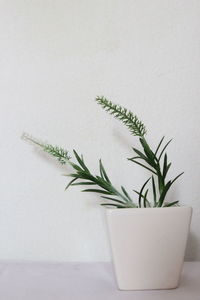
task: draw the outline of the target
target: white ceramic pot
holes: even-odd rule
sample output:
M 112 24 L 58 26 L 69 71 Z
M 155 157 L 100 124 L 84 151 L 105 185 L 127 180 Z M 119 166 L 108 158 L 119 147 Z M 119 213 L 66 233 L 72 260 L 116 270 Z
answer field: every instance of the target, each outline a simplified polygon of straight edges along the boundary
M 106 209 L 108 228 L 113 258 L 115 272 L 119 289 L 124 290 L 164 289 L 176 288 L 178 285 L 183 263 L 185 251 L 192 213 L 191 207 L 170 207 L 166 208 L 138 208 L 116 209 Z

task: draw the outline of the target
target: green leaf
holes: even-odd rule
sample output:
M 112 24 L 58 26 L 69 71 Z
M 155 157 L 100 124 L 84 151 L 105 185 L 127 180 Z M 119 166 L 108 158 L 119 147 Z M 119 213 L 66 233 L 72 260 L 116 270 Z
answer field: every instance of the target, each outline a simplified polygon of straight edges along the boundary
M 166 171 L 165 178 L 168 172 L 170 167 L 171 167 L 171 163 L 170 162 L 167 166 Z
M 122 201 L 114 198 L 103 196 L 101 196 L 102 198 L 113 201 L 123 204 L 124 204 L 126 203 Z
M 159 156 L 158 160 L 159 162 L 161 158 L 163 153 L 164 153 L 165 150 L 172 140 L 172 139 L 168 141 L 162 150 Z
M 146 204 L 147 200 L 148 189 L 147 189 L 144 195 L 143 202 L 144 207 L 146 208 Z
M 128 199 L 131 203 L 132 201 L 132 200 L 128 193 L 122 185 L 121 188 L 124 194 Z
M 146 155 L 148 157 L 152 164 L 155 164 L 154 161 L 155 156 L 153 152 L 150 148 L 145 139 L 143 138 L 145 137 L 141 138 L 140 137 L 140 141 Z
M 179 201 L 173 201 L 175 202 L 167 203 L 163 206 L 165 207 L 168 207 L 173 206 L 179 203 Z
M 137 161 L 131 158 L 129 158 L 127 159 L 139 165 L 153 173 L 157 175 L 157 173 L 153 170 L 146 166 L 141 163 L 140 163 Z
M 77 178 L 73 178 L 68 184 L 65 189 L 66 191 L 70 185 L 72 185 L 73 182 L 77 180 Z
M 139 198 L 138 203 L 139 203 L 139 207 L 141 207 L 141 200 L 143 196 L 142 195 L 144 189 L 147 184 L 151 178 L 151 176 L 143 185 L 141 189 L 139 194 Z
M 132 148 L 137 155 L 142 159 L 146 161 L 149 159 L 142 153 L 142 152 L 135 148 Z
M 135 148 L 132 149 L 136 152 L 135 153 L 139 155 L 141 159 L 142 159 L 152 167 L 155 168 L 156 166 L 155 162 L 154 161 L 154 157 L 153 157 L 149 155 L 150 156 L 145 156 L 142 152 Z M 145 154 L 147 154 L 146 151 Z
M 71 186 L 84 185 L 96 185 L 96 183 L 88 181 L 86 181 L 84 182 L 72 183 Z
M 167 165 L 168 167 L 167 160 L 167 154 L 165 153 L 164 157 L 163 170 L 163 178 L 165 178 L 167 173 Z
M 156 189 L 154 177 L 152 175 L 152 186 L 153 194 L 154 202 L 154 206 L 155 208 L 157 204 L 157 200 Z
M 141 193 L 136 190 L 132 190 L 139 195 L 141 195 L 139 194 Z M 140 196 L 145 197 L 143 195 Z
M 119 204 L 105 203 L 101 203 L 102 206 L 114 206 L 118 208 L 126 208 L 126 206 L 118 205 Z
M 104 181 L 106 180 L 99 176 L 96 176 L 96 181 L 100 187 L 101 186 L 103 189 L 110 190 L 112 189 L 112 186 L 110 182 Z
M 84 170 L 80 171 L 76 171 L 78 172 L 76 173 L 78 178 L 81 179 L 87 180 L 90 181 L 94 181 L 95 183 L 95 176 L 94 178 L 91 174 Z
M 101 161 L 101 158 L 99 161 L 100 173 L 102 177 L 103 178 L 108 182 L 110 183 L 110 181 L 105 170 L 103 165 Z
M 172 183 L 170 180 L 164 187 L 159 199 L 158 203 L 159 205 L 160 208 L 163 204 L 166 194 L 171 186 L 172 184 Z
M 184 174 L 184 172 L 181 173 L 173 179 L 171 183 L 173 184 L 178 178 Z
M 110 193 L 106 191 L 98 189 L 84 189 L 86 190 L 82 190 L 82 192 L 92 192 L 105 194 L 110 195 Z
M 75 156 L 77 160 L 83 169 L 87 172 L 89 172 L 89 171 L 85 164 L 84 163 L 84 162 L 75 150 L 73 150 Z
M 78 171 L 82 171 L 82 169 L 77 165 L 76 164 L 71 162 L 72 163 L 70 163 L 73 168 Z
M 79 178 L 77 174 L 76 173 L 72 173 L 65 176 L 71 177 L 74 177 L 78 179 Z
M 166 136 L 163 136 L 159 143 L 158 147 L 157 147 L 155 152 L 154 154 L 156 157 L 157 152 L 158 152 L 161 145 L 165 137 Z

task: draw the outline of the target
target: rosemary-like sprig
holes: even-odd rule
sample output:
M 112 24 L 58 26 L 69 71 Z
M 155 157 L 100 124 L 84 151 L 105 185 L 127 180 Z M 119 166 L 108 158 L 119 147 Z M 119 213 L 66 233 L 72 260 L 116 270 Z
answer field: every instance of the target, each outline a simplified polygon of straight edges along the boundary
M 162 147 L 164 136 L 160 141 L 155 151 L 151 149 L 145 138 L 146 130 L 145 125 L 140 121 L 138 119 L 136 115 L 124 108 L 119 105 L 115 104 L 103 97 L 97 97 L 96 99 L 97 103 L 101 105 L 105 110 L 112 114 L 116 118 L 123 122 L 129 129 L 133 135 L 138 136 L 143 150 L 139 150 L 133 147 L 134 157 L 127 159 L 141 166 L 151 172 L 152 176 L 148 179 L 142 187 L 140 192 L 134 190 L 138 195 L 138 206 L 142 208 L 142 198 L 143 200 L 143 207 L 149 207 L 149 202 L 147 199 L 148 189 L 144 189 L 151 178 L 152 190 L 154 202 L 153 207 L 158 207 L 167 206 L 178 205 L 178 201 L 173 202 L 165 204 L 166 195 L 172 185 L 183 173 L 181 173 L 172 180 L 166 181 L 166 177 L 171 165 L 168 161 L 167 153 L 165 151 L 171 140 L 169 141 Z M 157 180 L 157 185 L 155 182 L 155 177 Z
M 97 97 L 96 102 L 101 105 L 104 109 L 116 118 L 123 122 L 134 136 L 138 136 L 141 146 L 141 150 L 133 148 L 134 156 L 127 159 L 141 166 L 151 172 L 151 176 L 143 185 L 140 191 L 134 190 L 134 191 L 138 196 L 138 204 L 136 205 L 124 187 L 122 185 L 120 191 L 114 187 L 107 174 L 101 160 L 99 160 L 99 175 L 93 175 L 85 163 L 82 154 L 81 156 L 74 150 L 72 151 L 76 162 L 73 162 L 67 151 L 61 147 L 51 145 L 40 141 L 27 134 L 23 134 L 22 138 L 27 141 L 39 146 L 42 150 L 48 153 L 52 156 L 58 159 L 61 164 L 69 164 L 73 168 L 74 172 L 68 175 L 73 178 L 67 185 L 66 189 L 70 186 L 80 185 L 81 186 L 94 186 L 94 188 L 83 189 L 83 192 L 92 192 L 99 193 L 104 200 L 105 198 L 107 202 L 100 205 L 113 206 L 118 208 L 143 207 L 166 207 L 176 205 L 178 205 L 178 201 L 170 202 L 165 202 L 165 199 L 168 192 L 172 185 L 183 173 L 181 173 L 172 180 L 166 180 L 168 172 L 172 164 L 168 162 L 168 157 L 166 151 L 167 147 L 172 140 L 168 141 L 163 147 L 164 136 L 160 141 L 155 151 L 152 150 L 145 137 L 146 133 L 145 125 L 140 121 L 136 115 L 119 105 L 115 104 L 103 97 Z M 149 192 L 148 184 L 150 180 L 153 197 L 153 204 L 148 200 Z
M 143 137 L 146 133 L 146 129 L 143 123 L 139 120 L 137 116 L 132 113 L 132 112 L 127 110 L 127 109 L 120 106 L 121 105 L 114 104 L 110 101 L 105 98 L 106 97 L 101 97 L 97 96 L 96 98 L 96 102 L 102 106 L 106 111 L 113 115 L 114 115 L 114 117 L 120 120 L 128 127 L 130 131 L 133 135 Z
M 132 200 L 125 188 L 122 186 L 120 191 L 115 188 L 111 182 L 106 172 L 101 160 L 99 160 L 99 175 L 92 175 L 89 169 L 85 164 L 83 156 L 78 154 L 74 149 L 73 152 L 76 162 L 73 162 L 70 157 L 67 150 L 63 149 L 63 148 L 39 141 L 33 137 L 27 134 L 23 134 L 22 138 L 26 141 L 34 144 L 52 156 L 58 159 L 61 164 L 69 164 L 73 168 L 74 172 L 66 176 L 72 177 L 72 179 L 67 185 L 65 189 L 67 189 L 71 186 L 78 186 L 76 185 L 85 186 L 94 186 L 94 188 L 89 188 L 81 190 L 84 192 L 92 192 L 99 193 L 104 200 L 108 201 L 105 203 L 101 203 L 101 205 L 106 206 L 114 206 L 118 208 L 133 208 L 137 206 Z

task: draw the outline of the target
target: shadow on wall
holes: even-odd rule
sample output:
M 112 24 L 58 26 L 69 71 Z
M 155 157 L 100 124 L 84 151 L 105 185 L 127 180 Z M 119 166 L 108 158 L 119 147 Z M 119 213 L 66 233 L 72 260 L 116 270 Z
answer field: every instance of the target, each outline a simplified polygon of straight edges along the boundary
M 198 240 L 196 236 L 191 232 L 190 233 L 188 238 L 187 249 L 186 247 L 185 261 L 194 261 L 199 259 L 198 255 L 199 251 L 198 249 L 199 245 L 198 244 Z

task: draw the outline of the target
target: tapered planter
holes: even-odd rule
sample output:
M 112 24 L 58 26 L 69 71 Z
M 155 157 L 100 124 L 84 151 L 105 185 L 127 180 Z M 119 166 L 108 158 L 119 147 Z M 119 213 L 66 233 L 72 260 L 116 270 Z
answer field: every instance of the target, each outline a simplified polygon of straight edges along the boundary
M 168 207 L 164 208 L 138 208 L 116 209 L 107 209 L 106 211 L 109 235 L 110 239 L 113 258 L 113 262 L 117 281 L 119 289 L 124 290 L 166 289 L 176 288 L 178 286 L 183 263 L 192 212 L 190 207 Z

